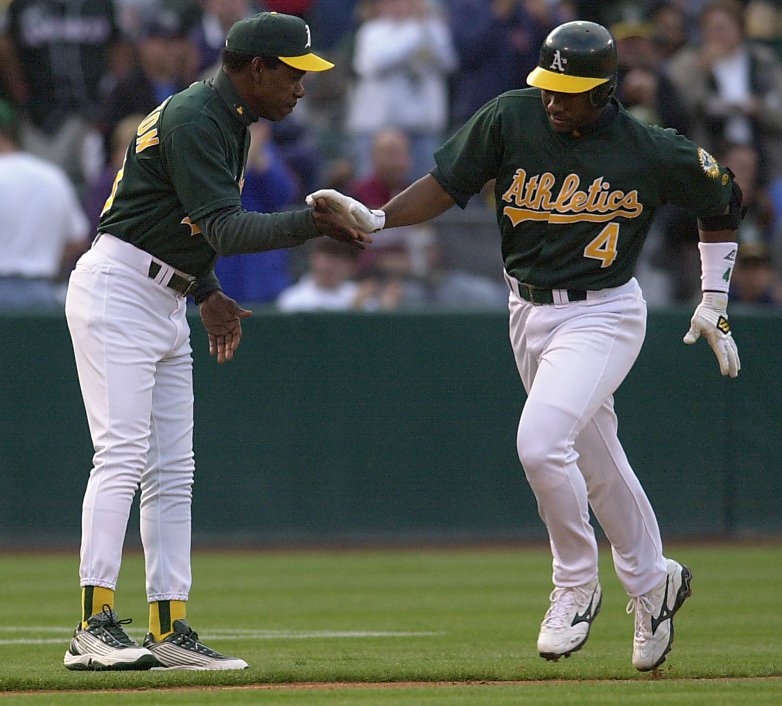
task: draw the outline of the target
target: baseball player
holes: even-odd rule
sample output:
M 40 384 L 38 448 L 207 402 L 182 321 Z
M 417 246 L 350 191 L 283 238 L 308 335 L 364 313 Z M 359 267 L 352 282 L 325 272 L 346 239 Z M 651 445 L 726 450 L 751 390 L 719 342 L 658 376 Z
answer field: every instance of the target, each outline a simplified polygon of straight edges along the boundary
M 374 212 L 334 191 L 315 192 L 349 213 L 366 231 L 413 224 L 431 219 L 457 203 L 461 208 L 493 178 L 509 296 L 510 339 L 527 397 L 518 428 L 517 451 L 548 531 L 553 558 L 553 590 L 536 645 L 542 657 L 553 661 L 582 648 L 601 605 L 597 545 L 589 517 L 590 507 L 610 541 L 616 573 L 631 599 L 627 608 L 635 617 L 632 663 L 639 671 L 653 670 L 664 661 L 673 641 L 673 617 L 690 593 L 691 570 L 664 555 L 655 514 L 619 443 L 613 395 L 637 359 L 645 334 L 646 306 L 633 272 L 656 207 L 669 201 L 691 211 L 699 218 L 703 297 L 683 341 L 692 344 L 702 335 L 714 351 L 722 374 L 735 378 L 741 366 L 726 314 L 727 295 L 736 252 L 735 235 L 741 212 L 741 193 L 730 174 L 702 149 L 674 131 L 640 124 L 614 98 L 617 61 L 615 41 L 604 26 L 577 20 L 559 26 L 549 34 L 541 50 L 539 64 L 527 77 L 531 88 L 507 92 L 487 103 L 435 154 L 436 168 Z
M 302 79 L 307 71 L 325 71 L 333 65 L 312 53 L 310 29 L 299 17 L 264 12 L 234 24 L 227 36 L 222 68 L 212 80 L 198 82 L 162 103 L 140 123 L 102 213 L 97 239 L 72 272 L 66 302 L 66 313 L 95 454 L 83 504 L 80 579 L 82 590 L 82 616 L 63 661 L 68 669 L 143 669 L 153 667 L 196 669 L 242 669 L 248 666 L 244 660 L 228 657 L 204 645 L 185 619 L 190 585 L 191 497 L 194 471 L 192 359 L 186 310 L 187 295 L 193 295 L 208 335 L 210 353 L 221 363 L 231 360 L 241 339 L 241 319 L 251 314 L 222 293 L 213 271 L 217 256 L 295 246 L 322 234 L 363 246 L 367 237 L 321 203 L 308 210 L 270 214 L 250 213 L 241 208 L 240 192 L 249 144 L 248 126 L 260 118 L 277 121 L 289 114 L 303 95 Z M 148 634 L 141 647 L 126 635 L 113 604 L 128 516 L 135 491 L 140 486 L 140 533 L 145 554 L 146 588 L 150 609 Z

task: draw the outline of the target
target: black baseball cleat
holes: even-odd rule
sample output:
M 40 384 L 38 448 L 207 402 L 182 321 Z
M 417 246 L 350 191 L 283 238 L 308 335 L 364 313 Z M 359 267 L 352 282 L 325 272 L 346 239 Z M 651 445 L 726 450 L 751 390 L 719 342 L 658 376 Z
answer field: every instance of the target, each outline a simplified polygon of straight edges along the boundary
M 159 665 L 156 669 L 211 670 L 236 670 L 249 668 L 245 660 L 226 656 L 208 647 L 199 641 L 197 633 L 193 631 L 185 620 L 175 620 L 172 625 L 174 632 L 156 643 L 151 633 L 147 634 L 144 644 L 158 661 Z
M 602 598 L 602 592 L 597 577 L 589 583 L 575 587 L 556 587 L 550 596 L 551 604 L 541 625 L 537 643 L 538 650 L 542 658 L 555 662 L 561 657 L 568 657 L 574 652 L 582 648 L 588 638 L 592 622 L 599 612 Z
M 632 663 L 639 671 L 649 671 L 657 668 L 663 663 L 671 649 L 674 637 L 673 617 L 691 593 L 691 583 L 692 575 L 687 566 L 681 565 L 672 559 L 667 559 L 667 571 L 665 580 L 652 590 L 641 596 L 631 598 L 627 607 L 628 614 L 635 612 L 635 628 L 632 659 Z
M 122 626 L 131 622 L 130 619 L 118 620 L 116 614 L 108 606 L 104 606 L 102 613 L 91 616 L 88 620 L 86 628 L 81 628 L 81 622 L 74 632 L 69 648 L 64 657 L 64 666 L 71 670 L 146 670 L 158 664 L 153 654 L 146 647 L 141 647 L 128 636 Z

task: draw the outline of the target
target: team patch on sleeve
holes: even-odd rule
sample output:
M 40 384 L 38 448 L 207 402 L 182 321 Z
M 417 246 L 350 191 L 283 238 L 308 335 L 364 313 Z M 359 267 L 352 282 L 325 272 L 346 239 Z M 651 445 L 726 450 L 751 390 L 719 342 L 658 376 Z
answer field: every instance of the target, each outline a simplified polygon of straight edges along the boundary
M 709 178 L 717 178 L 720 174 L 720 168 L 715 158 L 703 148 L 699 147 L 697 152 L 700 163 L 703 170 Z

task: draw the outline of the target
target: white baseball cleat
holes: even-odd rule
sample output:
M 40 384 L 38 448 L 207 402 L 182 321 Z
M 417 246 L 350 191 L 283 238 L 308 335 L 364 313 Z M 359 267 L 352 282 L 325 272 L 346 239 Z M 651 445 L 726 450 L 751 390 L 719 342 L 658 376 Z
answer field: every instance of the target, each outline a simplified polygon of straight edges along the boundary
M 174 632 L 159 642 L 155 642 L 151 633 L 147 634 L 144 644 L 158 661 L 159 665 L 156 669 L 211 670 L 232 670 L 245 669 L 249 666 L 244 660 L 223 655 L 199 642 L 197 633 L 193 631 L 185 620 L 175 620 L 172 625 Z
M 134 642 L 125 632 L 122 625 L 129 623 L 130 619 L 119 621 L 113 610 L 104 605 L 103 612 L 92 616 L 88 619 L 86 628 L 82 629 L 81 623 L 76 628 L 68 650 L 64 657 L 64 666 L 71 670 L 145 670 L 157 665 L 157 660 L 150 651 Z
M 542 658 L 556 662 L 560 657 L 568 657 L 583 646 L 587 641 L 592 622 L 599 612 L 603 593 L 596 577 L 589 583 L 575 587 L 556 587 L 550 595 L 551 604 L 542 622 L 536 646 Z
M 663 663 L 671 649 L 674 637 L 673 617 L 684 602 L 691 594 L 691 583 L 692 575 L 689 568 L 667 558 L 667 571 L 665 580 L 652 590 L 640 596 L 631 598 L 627 607 L 627 614 L 635 612 L 635 628 L 632 659 L 632 663 L 639 671 L 647 671 L 655 669 Z

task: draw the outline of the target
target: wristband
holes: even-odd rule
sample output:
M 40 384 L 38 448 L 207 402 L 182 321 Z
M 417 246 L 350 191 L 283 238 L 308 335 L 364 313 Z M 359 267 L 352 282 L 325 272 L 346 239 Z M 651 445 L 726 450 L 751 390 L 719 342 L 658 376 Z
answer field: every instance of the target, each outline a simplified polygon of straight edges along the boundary
M 381 230 L 385 227 L 386 215 L 384 211 L 379 209 L 372 209 L 371 212 L 374 217 L 374 232 Z
M 698 246 L 700 250 L 702 291 L 723 292 L 728 292 L 737 252 L 737 243 L 732 241 L 724 242 L 699 242 Z

